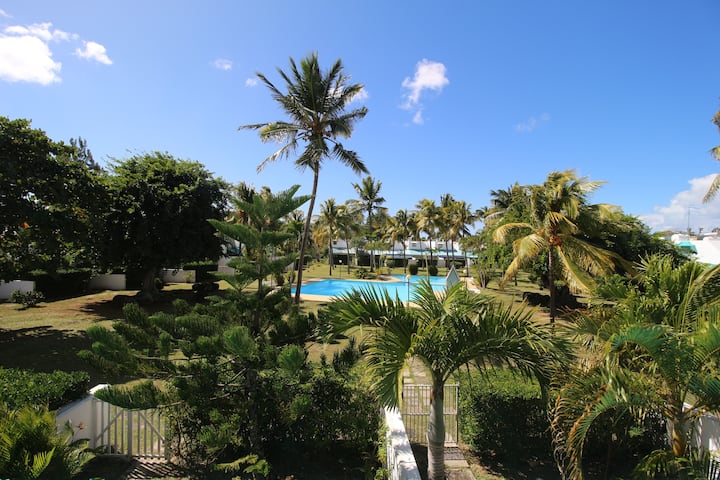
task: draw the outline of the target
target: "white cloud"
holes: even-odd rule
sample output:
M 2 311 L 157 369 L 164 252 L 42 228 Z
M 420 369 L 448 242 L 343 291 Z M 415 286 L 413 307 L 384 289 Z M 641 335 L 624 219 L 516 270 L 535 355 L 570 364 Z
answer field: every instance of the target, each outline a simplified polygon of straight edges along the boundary
M 413 123 L 419 124 L 423 124 L 421 97 L 424 91 L 429 90 L 439 92 L 449 83 L 446 73 L 447 70 L 444 64 L 426 59 L 424 59 L 417 63 L 413 78 L 407 77 L 402 81 L 402 87 L 408 91 L 404 95 L 404 101 L 401 107 L 408 110 L 417 109 L 413 118 Z
M 51 42 L 55 43 L 75 41 L 79 39 L 79 35 L 54 28 L 50 22 L 32 24 L 27 26 L 15 25 L 5 28 L 0 35 L 0 80 L 10 82 L 26 82 L 47 85 L 61 81 L 60 73 L 63 64 L 53 59 L 53 51 L 50 46 Z M 96 42 L 83 42 L 83 47 L 76 49 L 75 54 L 79 57 L 97 61 L 108 65 L 113 64 L 107 54 L 104 46 Z M 4 11 L 0 10 L 0 17 L 9 17 Z
M 9 18 L 11 18 L 11 16 L 4 11 L 5 10 L 0 9 L 0 17 Z
M 16 36 L 0 36 L 0 79 L 9 82 L 27 82 L 45 85 L 61 81 L 59 75 L 61 68 L 61 63 L 53 60 L 51 52 L 47 44 L 41 39 L 30 35 Z
M 542 124 L 549 122 L 551 118 L 548 113 L 542 113 L 539 117 L 532 116 L 527 120 L 515 125 L 515 130 L 520 133 L 529 133 L 533 131 Z
M 212 64 L 214 67 L 220 70 L 227 71 L 231 70 L 233 65 L 232 61 L 227 59 L 219 58 L 215 60 L 214 60 Z
M 68 33 L 58 29 L 52 29 L 52 23 L 48 22 L 43 23 L 38 23 L 27 26 L 10 26 L 5 29 L 5 33 L 15 35 L 26 36 L 30 36 L 39 38 L 45 42 L 56 41 L 56 42 L 69 40 L 78 38 L 77 34 Z
M 258 82 L 258 80 L 254 78 L 247 78 L 245 82 L 245 86 L 249 87 L 253 87 L 257 86 Z
M 108 65 L 112 65 L 112 60 L 107 56 L 106 49 L 103 45 L 92 41 L 83 41 L 83 48 L 76 48 L 75 53 L 78 57 L 99 62 Z
M 663 231 L 668 230 L 685 232 L 689 226 L 696 233 L 701 227 L 706 233 L 720 226 L 720 197 L 704 205 L 702 200 L 716 175 L 712 174 L 706 176 L 689 180 L 690 188 L 680 192 L 673 196 L 668 206 L 655 206 L 652 213 L 638 215 L 638 217 L 654 231 Z

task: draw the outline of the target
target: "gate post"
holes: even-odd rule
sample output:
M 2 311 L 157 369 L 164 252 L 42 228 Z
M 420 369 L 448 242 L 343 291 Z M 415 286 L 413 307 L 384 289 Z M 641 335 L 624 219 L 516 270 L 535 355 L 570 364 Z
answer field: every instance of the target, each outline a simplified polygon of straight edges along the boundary
M 129 457 L 133 456 L 133 410 L 126 410 L 127 414 L 127 454 Z

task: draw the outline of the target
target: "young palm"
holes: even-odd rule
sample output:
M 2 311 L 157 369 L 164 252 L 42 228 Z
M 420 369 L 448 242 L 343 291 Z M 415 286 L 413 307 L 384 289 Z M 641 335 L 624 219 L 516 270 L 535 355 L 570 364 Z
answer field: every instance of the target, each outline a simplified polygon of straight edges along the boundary
M 493 240 L 503 244 L 514 230 L 527 233 L 513 241 L 514 258 L 508 267 L 501 281 L 501 285 L 513 278 L 522 267 L 544 252 L 548 255 L 548 278 L 550 298 L 550 320 L 553 324 L 556 316 L 556 274 L 566 281 L 570 289 L 577 291 L 590 291 L 594 285 L 593 275 L 607 276 L 614 271 L 616 263 L 623 262 L 617 255 L 583 240 L 578 224 L 582 215 L 595 215 L 601 218 L 610 217 L 615 211 L 614 207 L 607 205 L 587 205 L 587 195 L 597 189 L 603 182 L 591 182 L 582 178 L 578 179 L 573 171 L 551 172 L 543 184 L 530 187 L 529 196 L 531 218 L 524 222 L 512 222 L 498 225 L 493 234 Z
M 557 449 L 564 461 L 563 467 L 571 480 L 583 479 L 583 461 L 584 444 L 591 426 L 600 417 L 613 411 L 616 415 L 627 413 L 640 418 L 647 412 L 659 412 L 666 420 L 672 433 L 671 450 L 664 455 L 651 455 L 646 461 L 664 458 L 667 465 L 680 458 L 687 458 L 689 433 L 694 420 L 704 413 L 720 408 L 720 267 L 706 268 L 694 262 L 677 267 L 670 257 L 656 256 L 645 260 L 641 266 L 641 275 L 635 285 L 617 288 L 603 298 L 617 302 L 614 307 L 601 306 L 575 319 L 574 331 L 599 359 L 587 368 L 579 368 L 560 389 L 554 413 L 553 430 Z
M 291 57 L 289 74 L 278 68 L 280 75 L 286 84 L 287 92 L 282 92 L 262 74 L 257 74 L 260 79 L 270 90 L 273 98 L 290 118 L 290 120 L 247 125 L 239 128 L 258 130 L 262 142 L 274 141 L 283 144 L 281 148 L 266 159 L 257 167 L 260 172 L 268 163 L 290 156 L 303 143 L 304 149 L 294 164 L 301 170 L 308 168 L 313 172 L 313 185 L 300 248 L 300 262 L 296 287 L 295 302 L 299 304 L 302 282 L 303 265 L 317 191 L 320 170 L 325 159 L 335 159 L 349 167 L 357 174 L 368 173 L 367 168 L 355 151 L 345 149 L 338 139 L 351 137 L 355 123 L 366 115 L 367 109 L 363 107 L 347 111 L 347 107 L 363 88 L 363 84 L 351 84 L 349 77 L 344 74 L 341 60 L 337 60 L 328 71 L 323 72 L 320 67 L 317 54 L 313 53 L 300 61 L 299 67 Z
M 374 377 L 374 388 L 385 406 L 398 407 L 401 374 L 411 357 L 420 360 L 429 373 L 432 383 L 430 410 L 428 425 L 428 479 L 433 480 L 444 479 L 444 453 L 445 427 L 443 415 L 443 391 L 445 383 L 460 367 L 467 365 L 480 369 L 489 369 L 504 365 L 524 375 L 536 377 L 543 385 L 547 385 L 554 368 L 566 359 L 567 343 L 551 334 L 548 326 L 540 326 L 532 321 L 532 312 L 505 307 L 483 296 L 469 292 L 462 284 L 457 284 L 438 295 L 427 281 L 423 281 L 413 295 L 412 300 L 416 306 L 410 306 L 386 293 L 382 294 L 373 289 L 366 289 L 346 294 L 329 306 L 333 332 L 349 334 L 360 331 L 369 368 Z

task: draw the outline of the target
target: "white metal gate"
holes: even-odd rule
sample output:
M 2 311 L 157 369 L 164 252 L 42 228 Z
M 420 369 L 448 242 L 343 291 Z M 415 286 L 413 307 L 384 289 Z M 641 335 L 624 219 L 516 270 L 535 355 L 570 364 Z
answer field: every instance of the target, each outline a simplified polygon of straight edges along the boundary
M 96 431 L 96 435 L 91 444 L 104 449 L 106 454 L 112 454 L 143 457 L 165 458 L 165 422 L 158 409 L 142 410 L 130 410 L 121 408 L 102 401 L 96 401 L 95 410 L 99 427 Z
M 403 385 L 401 405 L 401 415 L 410 443 L 427 444 L 426 434 L 429 415 L 431 385 L 424 385 L 408 383 Z M 445 445 L 456 445 L 458 441 L 458 402 L 459 384 L 446 384 L 444 390 L 444 404 L 443 415 L 445 422 L 446 434 Z

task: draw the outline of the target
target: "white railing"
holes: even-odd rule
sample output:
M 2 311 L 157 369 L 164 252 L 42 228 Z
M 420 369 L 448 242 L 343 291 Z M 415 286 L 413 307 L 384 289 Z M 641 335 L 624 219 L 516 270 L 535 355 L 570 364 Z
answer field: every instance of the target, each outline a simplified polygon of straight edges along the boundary
M 387 430 L 386 435 L 386 444 L 387 466 L 391 480 L 420 480 L 421 478 L 417 465 L 400 413 L 397 409 L 391 409 L 385 408 L 385 414 Z
M 429 417 L 431 394 L 432 386 L 410 383 L 403 383 L 402 390 L 401 413 L 406 430 L 411 442 L 426 444 L 426 435 Z M 447 384 L 444 388 L 444 402 L 443 415 L 446 429 L 445 444 L 449 446 L 458 444 L 458 420 L 459 384 Z
M 95 398 L 93 393 L 107 387 L 107 385 L 99 385 L 90 390 L 90 395 L 57 411 L 56 422 L 59 429 L 69 422 L 74 432 L 73 440 L 84 439 L 88 440 L 90 448 L 99 449 L 107 454 L 141 457 L 165 458 L 165 422 L 158 409 L 143 410 L 131 410 L 121 408 Z

